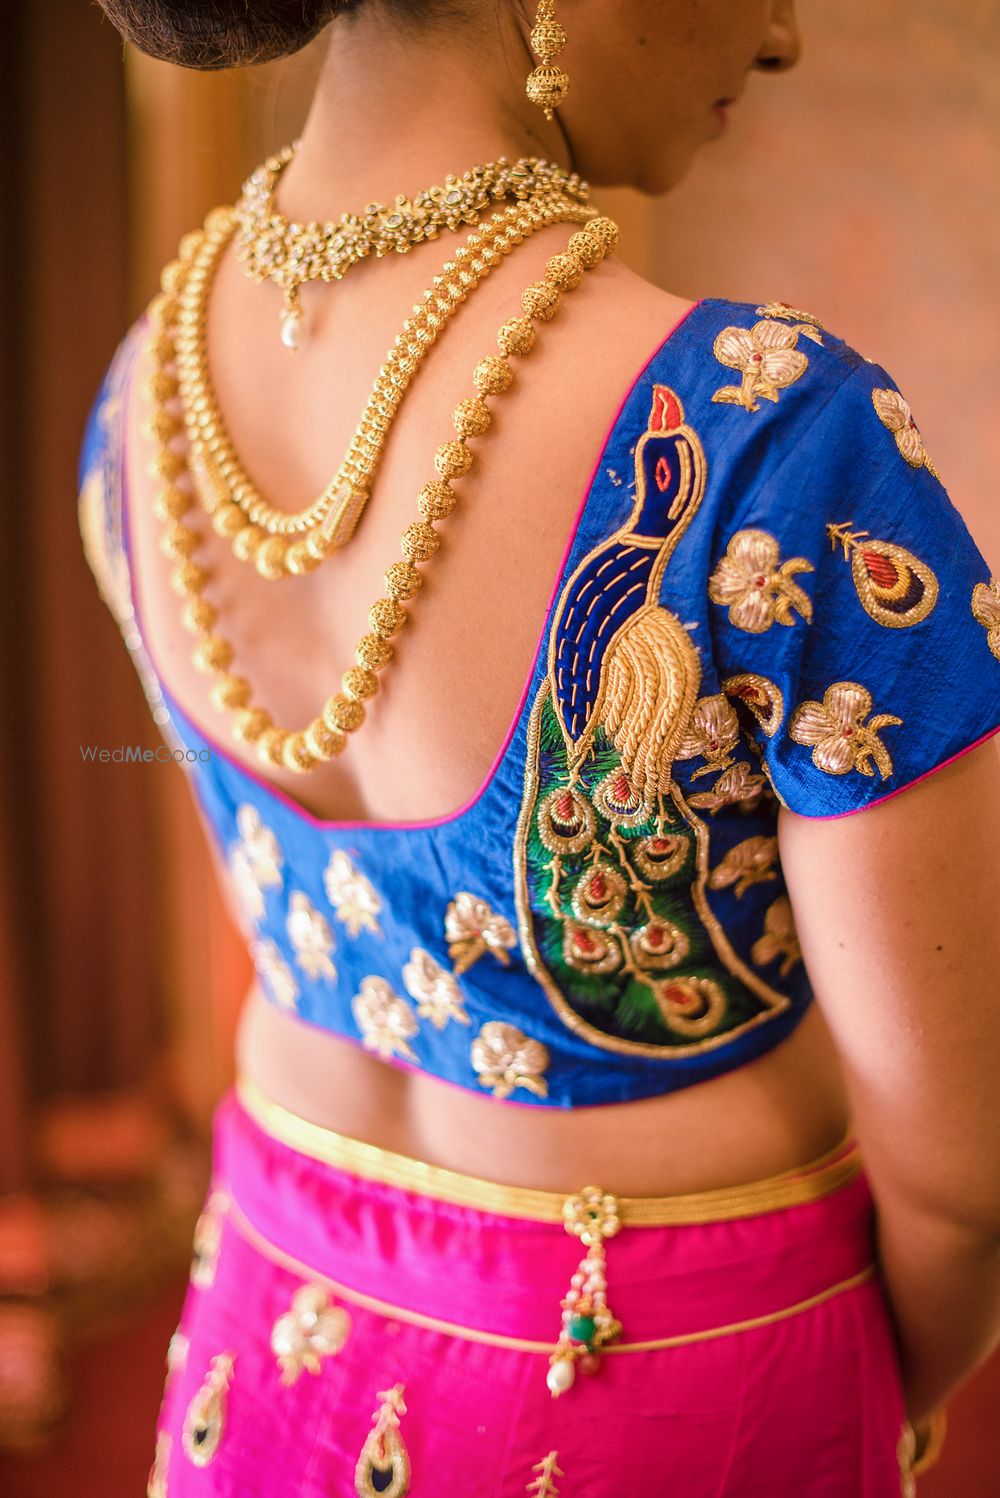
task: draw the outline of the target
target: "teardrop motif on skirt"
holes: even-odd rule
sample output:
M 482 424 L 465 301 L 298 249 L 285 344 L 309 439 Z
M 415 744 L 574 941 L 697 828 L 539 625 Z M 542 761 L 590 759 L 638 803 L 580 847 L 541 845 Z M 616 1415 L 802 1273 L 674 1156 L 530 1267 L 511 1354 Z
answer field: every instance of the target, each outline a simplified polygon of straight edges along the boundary
M 852 576 L 859 599 L 869 616 L 887 628 L 905 628 L 920 622 L 930 614 L 938 598 L 939 584 L 935 573 L 926 563 L 904 548 L 890 541 L 872 538 L 867 530 L 852 531 L 848 522 L 827 525 L 827 533 L 833 546 L 840 544 L 851 564 Z
M 355 1471 L 355 1488 L 358 1498 L 402 1498 L 409 1493 L 410 1467 L 408 1455 L 399 1428 L 399 1416 L 407 1412 L 403 1400 L 404 1384 L 397 1384 L 390 1390 L 378 1392 L 377 1397 L 382 1403 L 373 1418 L 374 1427 L 364 1443 Z
M 225 1428 L 228 1387 L 236 1355 L 227 1351 L 212 1358 L 209 1372 L 188 1406 L 182 1433 L 182 1446 L 185 1454 L 195 1466 L 203 1467 L 209 1464 L 215 1456 Z

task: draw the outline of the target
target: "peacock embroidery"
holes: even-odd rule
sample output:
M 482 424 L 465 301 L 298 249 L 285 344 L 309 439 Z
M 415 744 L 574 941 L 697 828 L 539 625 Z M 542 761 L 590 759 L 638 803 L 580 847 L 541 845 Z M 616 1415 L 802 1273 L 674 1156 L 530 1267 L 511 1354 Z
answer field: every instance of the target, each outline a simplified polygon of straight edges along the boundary
M 674 391 L 655 384 L 648 424 L 635 449 L 636 494 L 628 520 L 581 559 L 562 590 L 550 630 L 546 670 L 529 717 L 525 787 L 514 850 L 519 935 L 525 960 L 565 1024 L 606 1049 L 666 1056 L 722 1043 L 739 1030 L 787 1007 L 788 1001 L 736 954 L 708 902 L 709 829 L 673 777 L 674 763 L 702 756 L 707 763 L 690 776 L 747 769 L 729 758 L 738 737 L 736 717 L 724 694 L 700 696 L 703 664 L 687 628 L 661 600 L 665 569 L 702 503 L 706 484 L 705 452 Z M 759 799 L 763 778 L 750 776 L 718 803 Z M 738 982 L 719 974 L 719 961 Z

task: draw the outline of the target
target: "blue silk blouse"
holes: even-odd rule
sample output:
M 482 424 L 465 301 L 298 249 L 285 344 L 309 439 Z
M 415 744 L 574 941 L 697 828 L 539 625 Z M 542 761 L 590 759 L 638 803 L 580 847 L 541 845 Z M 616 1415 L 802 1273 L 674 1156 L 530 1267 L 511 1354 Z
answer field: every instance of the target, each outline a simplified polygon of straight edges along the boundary
M 768 1052 L 793 1030 L 813 997 L 778 856 L 778 808 L 809 817 L 842 817 L 882 802 L 1000 729 L 1000 586 L 943 486 L 892 378 L 802 311 L 706 298 L 663 340 L 627 393 L 578 514 L 515 722 L 486 782 L 461 810 L 436 822 L 371 825 L 317 820 L 205 738 L 156 677 L 134 607 L 123 502 L 121 393 L 136 330 L 118 352 L 95 404 L 82 451 L 80 517 L 89 562 L 120 624 L 167 742 L 188 751 L 190 782 L 236 888 L 255 964 L 272 1003 L 385 1059 L 496 1098 L 561 1109 L 659 1095 L 724 1073 Z

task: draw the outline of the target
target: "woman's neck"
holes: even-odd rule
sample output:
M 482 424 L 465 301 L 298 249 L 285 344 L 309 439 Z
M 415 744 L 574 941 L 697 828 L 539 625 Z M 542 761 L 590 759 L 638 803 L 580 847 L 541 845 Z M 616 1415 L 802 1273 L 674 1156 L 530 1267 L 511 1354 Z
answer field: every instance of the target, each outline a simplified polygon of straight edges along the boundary
M 572 169 L 571 151 L 557 118 L 552 124 L 525 98 L 524 81 L 534 61 L 509 7 L 489 8 L 489 20 L 406 26 L 387 18 L 380 9 L 344 17 L 334 25 L 299 149 L 283 176 L 280 192 L 281 211 L 290 218 L 326 219 L 375 201 L 389 202 L 399 193 L 409 195 L 442 181 L 449 172 L 459 175 L 480 161 L 536 155 Z

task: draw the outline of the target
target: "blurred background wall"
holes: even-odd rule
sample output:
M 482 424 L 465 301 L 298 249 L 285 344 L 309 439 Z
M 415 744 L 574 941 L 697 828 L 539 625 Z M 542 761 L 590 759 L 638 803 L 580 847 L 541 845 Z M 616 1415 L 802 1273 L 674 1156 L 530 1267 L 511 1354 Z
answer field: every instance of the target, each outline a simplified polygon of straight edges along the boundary
M 313 84 L 315 55 L 251 72 L 195 76 L 127 54 L 95 6 L 79 0 L 12 1 L 0 63 L 0 109 L 7 151 L 7 228 L 0 241 L 4 413 L 0 457 L 7 545 L 0 547 L 0 591 L 8 624 L 0 637 L 0 679 L 7 729 L 0 741 L 0 1446 L 36 1452 L 0 1459 L 0 1487 L 21 1498 L 61 1491 L 120 1498 L 143 1489 L 166 1345 L 183 1294 L 188 1234 L 202 1186 L 209 1110 L 229 1077 L 231 1029 L 250 967 L 220 902 L 182 776 L 171 768 L 84 764 L 80 744 L 158 743 L 137 682 L 80 554 L 75 515 L 75 461 L 87 409 L 118 338 L 155 290 L 159 267 L 212 204 L 232 200 L 250 167 L 297 132 Z M 616 192 L 599 196 L 624 229 L 622 252 L 643 273 L 680 294 L 786 301 L 807 309 L 890 371 L 910 400 L 928 446 L 995 573 L 1000 571 L 1000 513 L 994 469 L 993 401 L 1000 379 L 1000 286 L 995 253 L 1000 231 L 1000 0 L 811 0 L 802 7 L 807 46 L 800 70 L 776 82 L 755 77 L 725 139 L 704 154 L 688 184 L 657 203 Z M 995 1496 L 1000 1442 L 993 1427 L 1000 1372 L 988 1369 L 956 1403 L 943 1463 L 921 1483 L 921 1498 Z

